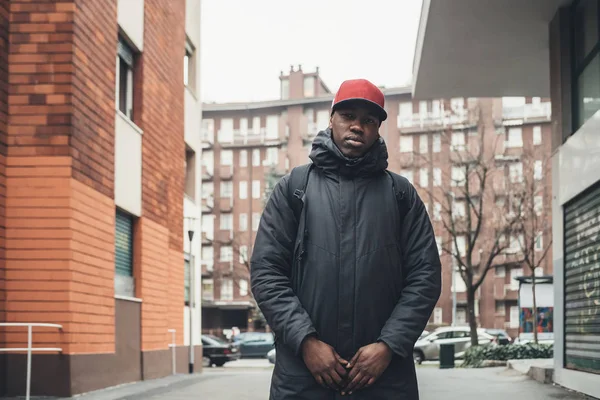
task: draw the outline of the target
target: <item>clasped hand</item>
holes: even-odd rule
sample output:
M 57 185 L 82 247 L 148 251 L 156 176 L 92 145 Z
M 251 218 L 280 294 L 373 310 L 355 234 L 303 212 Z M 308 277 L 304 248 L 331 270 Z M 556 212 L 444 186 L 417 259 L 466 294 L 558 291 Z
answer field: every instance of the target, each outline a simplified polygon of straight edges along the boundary
M 355 391 L 371 386 L 381 375 L 388 366 L 392 359 L 392 350 L 384 343 L 376 343 L 361 347 L 349 362 L 345 360 L 329 345 L 312 336 L 304 341 L 302 348 L 302 353 L 305 364 L 313 376 L 320 385 L 341 392 L 342 395 L 351 394 Z

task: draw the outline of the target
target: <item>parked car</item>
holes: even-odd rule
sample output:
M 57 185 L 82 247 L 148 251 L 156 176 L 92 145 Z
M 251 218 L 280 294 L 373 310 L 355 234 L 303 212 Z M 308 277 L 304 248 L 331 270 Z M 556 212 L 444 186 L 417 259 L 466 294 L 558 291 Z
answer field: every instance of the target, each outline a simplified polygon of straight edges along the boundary
M 242 358 L 265 358 L 267 354 L 274 346 L 274 336 L 272 333 L 264 332 L 245 332 L 235 336 L 233 342 L 239 346 Z
M 228 342 L 222 339 L 212 335 L 202 335 L 201 339 L 203 347 L 203 353 L 205 358 L 208 358 L 210 366 L 214 365 L 221 368 L 226 362 L 234 361 L 240 359 L 241 353 L 237 344 Z
M 424 361 L 429 360 L 439 360 L 440 345 L 445 344 L 453 344 L 455 347 L 455 358 L 462 358 L 466 350 L 471 346 L 470 331 L 470 327 L 444 327 L 437 329 L 430 334 L 418 340 L 414 346 L 413 357 L 415 363 L 420 364 Z M 501 340 L 505 343 L 506 337 L 511 338 L 506 334 L 505 336 L 500 334 L 497 330 L 480 328 L 478 331 L 478 341 L 480 345 L 499 345 Z

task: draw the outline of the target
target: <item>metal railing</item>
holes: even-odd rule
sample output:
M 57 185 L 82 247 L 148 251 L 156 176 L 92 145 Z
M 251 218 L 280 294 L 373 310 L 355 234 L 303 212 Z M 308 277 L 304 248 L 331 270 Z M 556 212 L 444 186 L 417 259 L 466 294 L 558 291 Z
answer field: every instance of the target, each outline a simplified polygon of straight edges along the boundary
M 63 325 L 46 323 L 0 323 L 0 327 L 27 327 L 28 331 L 27 348 L 0 348 L 0 352 L 18 352 L 27 351 L 27 365 L 26 388 L 26 400 L 30 400 L 31 372 L 31 365 L 32 353 L 33 351 L 40 352 L 62 352 L 62 348 L 33 348 L 32 345 L 33 327 L 55 328 L 61 330 Z
M 169 329 L 168 332 L 172 334 L 172 343 L 168 345 L 171 349 L 172 353 L 172 374 L 176 376 L 176 330 L 174 329 Z

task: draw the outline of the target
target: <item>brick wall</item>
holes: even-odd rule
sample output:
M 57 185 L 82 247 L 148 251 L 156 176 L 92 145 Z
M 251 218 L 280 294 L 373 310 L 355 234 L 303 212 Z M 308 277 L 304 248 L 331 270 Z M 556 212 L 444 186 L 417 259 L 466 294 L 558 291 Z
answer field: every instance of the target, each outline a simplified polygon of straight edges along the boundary
M 8 33 L 9 11 L 9 4 L 8 0 L 0 0 L 0 322 L 5 320 L 5 214 L 6 179 L 5 175 L 7 122 L 8 100 L 8 70 L 7 66 L 8 58 Z M 0 332 L 0 346 L 3 342 L 4 336 L 3 332 Z M 3 378 L 0 376 L 0 387 L 3 386 L 2 382 Z
M 107 196 L 114 198 L 114 157 L 115 105 L 115 67 L 117 36 L 117 0 L 90 1 L 86 0 L 77 0 L 71 6 L 77 8 L 75 22 L 67 22 L 73 26 L 74 38 L 72 73 L 72 114 L 71 118 L 72 130 L 71 142 L 73 161 L 73 177 Z M 58 97 L 57 102 L 69 104 L 71 99 Z
M 183 229 L 184 147 L 184 105 L 183 60 L 185 49 L 185 27 L 181 22 L 185 20 L 185 0 L 176 0 L 167 2 L 160 0 L 145 0 L 145 22 L 144 53 L 141 60 L 143 87 L 141 113 L 141 127 L 144 131 L 142 150 L 143 158 L 142 176 L 143 180 L 143 215 L 160 225 L 169 227 L 169 244 L 172 249 L 183 250 Z

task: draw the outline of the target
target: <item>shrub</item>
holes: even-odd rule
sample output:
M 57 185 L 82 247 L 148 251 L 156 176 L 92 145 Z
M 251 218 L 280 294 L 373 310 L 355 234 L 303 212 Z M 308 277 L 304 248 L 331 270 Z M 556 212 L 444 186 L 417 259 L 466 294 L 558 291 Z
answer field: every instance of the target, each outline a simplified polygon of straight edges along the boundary
M 469 348 L 465 353 L 463 367 L 481 367 L 484 360 L 488 360 L 503 361 L 519 359 L 553 358 L 553 345 L 527 343 L 529 344 L 515 345 L 493 346 L 478 346 Z

